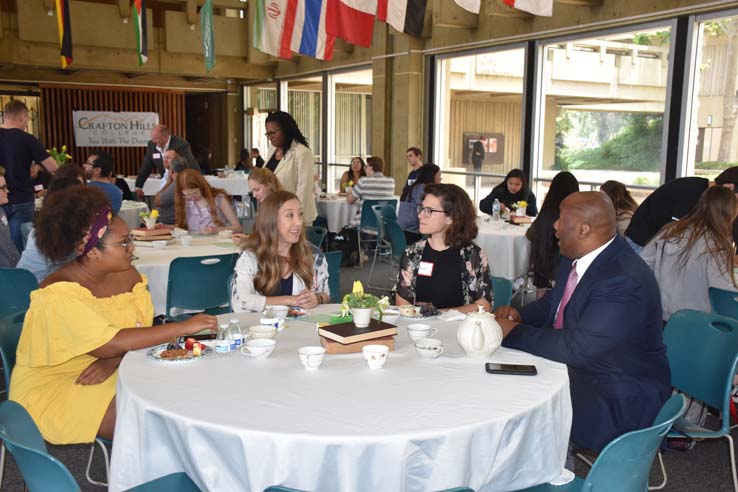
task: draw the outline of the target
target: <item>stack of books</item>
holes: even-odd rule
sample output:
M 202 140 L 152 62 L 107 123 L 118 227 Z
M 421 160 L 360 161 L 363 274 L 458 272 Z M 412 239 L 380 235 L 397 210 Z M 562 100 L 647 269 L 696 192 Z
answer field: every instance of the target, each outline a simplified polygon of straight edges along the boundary
M 531 223 L 532 221 L 532 217 L 526 216 L 517 216 L 513 214 L 510 218 L 510 222 L 514 224 L 520 224 Z
M 172 239 L 171 228 L 158 223 L 154 229 L 142 228 L 137 228 L 130 230 L 135 237 L 135 241 L 151 241 Z
M 357 328 L 353 321 L 337 324 L 319 327 L 317 332 L 320 336 L 321 345 L 326 349 L 327 353 L 353 353 L 362 352 L 362 348 L 367 345 L 374 344 L 387 346 L 390 350 L 394 350 L 394 337 L 397 333 L 397 329 L 396 325 L 372 319 L 369 326 L 365 328 Z

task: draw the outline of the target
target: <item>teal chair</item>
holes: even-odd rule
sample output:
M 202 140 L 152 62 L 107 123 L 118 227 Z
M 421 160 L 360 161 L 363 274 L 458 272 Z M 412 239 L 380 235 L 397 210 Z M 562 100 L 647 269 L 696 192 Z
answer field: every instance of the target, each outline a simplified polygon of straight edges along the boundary
M 331 294 L 331 303 L 338 303 L 341 301 L 340 286 L 340 280 L 341 266 L 343 255 L 343 251 L 332 251 L 325 253 L 325 255 L 328 266 L 329 278 L 329 286 Z
M 198 311 L 203 311 L 209 314 L 221 314 L 230 312 L 230 286 L 227 280 L 233 272 L 238 255 L 233 254 L 176 258 L 171 262 L 169 271 L 166 302 L 166 318 L 170 321 L 180 321 L 186 319 L 191 315 L 171 316 L 171 309 L 176 308 Z
M 30 304 L 30 293 L 39 288 L 38 282 L 35 276 L 27 270 L 18 268 L 0 268 L 0 318 L 12 313 L 25 312 L 28 308 Z
M 519 492 L 587 492 L 616 490 L 620 492 L 647 492 L 649 475 L 653 460 L 664 438 L 674 422 L 684 414 L 687 404 L 684 396 L 678 393 L 666 401 L 651 427 L 626 433 L 610 442 L 599 455 L 585 479 L 577 477 L 570 483 L 560 486 L 542 484 Z
M 81 488 L 65 465 L 48 453 L 45 443 L 37 427 L 28 413 L 21 405 L 13 401 L 0 402 L 0 437 L 14 457 L 28 488 L 29 492 L 51 491 L 60 492 L 79 492 Z M 128 490 L 128 492 L 199 492 L 200 490 L 192 480 L 184 473 L 174 473 Z
M 397 219 L 396 210 L 394 206 L 384 204 L 382 205 L 375 205 L 371 207 L 376 217 L 376 221 L 378 225 L 377 231 L 376 246 L 374 252 L 371 269 L 367 282 L 367 287 L 374 288 L 383 289 L 383 287 L 376 286 L 371 284 L 378 255 L 383 251 L 381 250 L 387 251 L 391 250 L 384 226 L 384 221 L 389 220 L 396 221 Z
M 359 250 L 360 262 L 360 267 L 363 267 L 363 261 L 361 243 L 365 243 L 376 242 L 379 231 L 379 225 L 373 207 L 377 205 L 387 205 L 396 210 L 397 206 L 397 199 L 389 199 L 373 200 L 367 199 L 362 202 L 361 217 L 357 237 L 357 245 Z M 362 234 L 374 237 L 366 240 L 361 239 Z
M 738 321 L 727 317 L 695 310 L 685 309 L 674 313 L 670 318 L 664 330 L 664 341 L 667 347 L 667 356 L 671 371 L 671 384 L 678 390 L 721 412 L 721 427 L 715 431 L 695 425 L 684 419 L 678 419 L 668 437 L 688 437 L 696 439 L 711 439 L 726 438 L 729 444 L 730 460 L 734 490 L 738 492 L 738 481 L 736 474 L 735 453 L 733 439 L 730 433 L 730 416 L 729 405 L 738 356 Z
M 271 486 L 264 489 L 264 492 L 306 492 L 301 490 L 280 486 Z M 438 492 L 474 492 L 474 490 L 467 487 L 458 487 L 456 488 L 448 489 Z
M 733 291 L 710 287 L 708 291 L 711 306 L 714 313 L 734 319 L 738 319 L 738 293 Z
M 15 363 L 17 346 L 22 329 L 25 311 L 17 313 L 10 314 L 0 319 L 0 360 L 2 364 L 4 383 L 4 392 L 8 394 L 9 390 L 10 380 Z M 0 483 L 1 485 L 4 472 L 5 458 L 5 448 L 4 444 L 0 444 Z
M 512 297 L 513 285 L 510 280 L 502 277 L 495 277 L 491 277 L 494 299 L 494 309 L 501 306 L 510 305 Z
M 324 243 L 327 233 L 328 232 L 326 228 L 319 226 L 309 226 L 305 228 L 305 233 L 308 241 L 320 249 Z
M 395 265 L 399 266 L 401 258 L 407 247 L 405 235 L 402 229 L 399 225 L 396 220 L 384 220 L 383 223 L 385 233 L 389 242 L 390 250 L 390 265 L 388 278 L 391 282 L 393 276 L 396 272 L 394 270 Z

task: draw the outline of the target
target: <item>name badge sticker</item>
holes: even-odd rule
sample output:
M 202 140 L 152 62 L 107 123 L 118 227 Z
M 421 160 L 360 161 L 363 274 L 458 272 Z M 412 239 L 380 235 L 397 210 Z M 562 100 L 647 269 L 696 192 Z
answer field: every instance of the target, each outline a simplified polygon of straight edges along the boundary
M 154 153 L 152 156 L 152 158 L 157 159 L 161 159 L 161 154 L 159 153 Z
M 34 191 L 43 191 L 43 185 L 41 184 L 36 184 L 38 185 L 34 185 Z
M 434 267 L 434 263 L 421 261 L 419 267 L 418 271 L 418 275 L 428 277 L 432 276 L 432 274 Z

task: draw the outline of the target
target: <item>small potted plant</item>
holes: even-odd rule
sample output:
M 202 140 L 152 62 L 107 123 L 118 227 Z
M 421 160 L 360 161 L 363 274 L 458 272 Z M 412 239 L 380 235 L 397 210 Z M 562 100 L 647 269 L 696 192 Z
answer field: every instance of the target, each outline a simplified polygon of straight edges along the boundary
M 346 184 L 344 190 L 345 193 L 349 193 L 354 184 L 353 180 L 349 180 Z
M 526 216 L 527 202 L 523 200 L 522 200 L 512 204 L 515 209 L 515 215 L 519 217 L 523 217 Z
M 155 209 L 150 212 L 139 212 L 139 216 L 143 221 L 147 229 L 152 230 L 156 228 L 156 223 L 159 213 L 157 209 Z
M 355 281 L 351 293 L 344 296 L 341 306 L 341 316 L 346 317 L 351 313 L 355 325 L 359 328 L 364 328 L 369 326 L 372 314 L 376 310 L 379 316 L 379 321 L 381 322 L 384 309 L 389 306 L 389 301 L 386 295 L 381 298 L 369 293 L 364 293 L 363 284 L 359 281 Z
M 62 166 L 66 164 L 73 157 L 67 153 L 67 145 L 62 145 L 61 150 L 57 150 L 55 146 L 50 149 L 47 149 L 47 151 L 50 155 L 57 163 L 58 166 Z

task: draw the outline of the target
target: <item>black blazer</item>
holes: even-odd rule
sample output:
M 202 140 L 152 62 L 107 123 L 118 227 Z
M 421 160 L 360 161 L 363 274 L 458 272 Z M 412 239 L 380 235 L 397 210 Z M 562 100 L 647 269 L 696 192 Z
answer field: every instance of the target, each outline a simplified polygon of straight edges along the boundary
M 598 255 L 579 282 L 565 310 L 563 328 L 559 330 L 553 329 L 553 323 L 572 264 L 571 260 L 562 257 L 555 288 L 538 301 L 526 306 L 521 310 L 522 322 L 503 340 L 503 345 L 566 364 L 569 372 L 573 417 L 571 440 L 583 447 L 598 451 L 614 438 L 626 432 L 650 426 L 671 391 L 670 371 L 662 338 L 662 312 L 658 285 L 652 272 L 621 236 L 617 235 L 612 243 Z
M 135 186 L 138 189 L 142 189 L 146 180 L 155 168 L 160 175 L 163 175 L 164 171 L 163 155 L 150 140 L 147 145 L 147 150 L 140 170 L 136 179 Z M 190 167 L 199 171 L 200 168 L 192 152 L 188 142 L 174 135 L 171 135 L 168 148 L 174 150 L 187 161 Z

